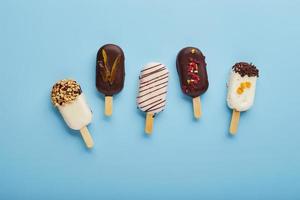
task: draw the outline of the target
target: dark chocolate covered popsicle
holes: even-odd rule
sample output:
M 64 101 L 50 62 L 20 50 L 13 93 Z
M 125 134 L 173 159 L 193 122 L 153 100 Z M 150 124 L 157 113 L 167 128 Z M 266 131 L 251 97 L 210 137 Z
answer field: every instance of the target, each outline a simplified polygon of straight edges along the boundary
M 194 47 L 185 47 L 178 53 L 176 62 L 177 70 L 179 76 L 181 89 L 184 94 L 189 96 L 193 98 L 194 115 L 197 119 L 201 117 L 202 112 L 201 111 L 200 95 L 202 95 L 208 88 L 209 83 L 208 82 L 206 67 L 205 57 L 199 49 Z
M 112 44 L 106 44 L 100 48 L 97 54 L 96 73 L 96 86 L 99 92 L 105 95 L 105 115 L 109 116 L 113 114 L 112 113 L 113 95 L 117 94 L 123 89 L 125 76 L 125 69 L 124 64 L 125 58 L 124 54 L 122 50 L 119 46 Z

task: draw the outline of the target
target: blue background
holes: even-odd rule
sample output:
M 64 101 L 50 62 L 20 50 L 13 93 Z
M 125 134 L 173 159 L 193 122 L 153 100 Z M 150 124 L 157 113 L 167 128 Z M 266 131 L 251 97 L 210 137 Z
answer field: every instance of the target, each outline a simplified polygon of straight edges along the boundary
M 207 1 L 188 0 L 184 1 L 140 1 L 136 0 L 118 1 L 74 1 L 2 0 L 0 4 L 0 57 L 1 65 L 0 92 L 0 122 L 1 126 L 0 151 L 0 199 L 9 199 L 289 199 L 300 199 L 299 115 L 300 111 L 299 77 L 300 55 L 300 1 Z M 58 112 L 50 103 L 50 89 L 56 81 L 68 77 L 76 79 L 80 83 L 94 114 L 89 129 L 95 141 L 95 148 L 91 151 L 86 150 L 80 135 L 66 126 Z M 159 61 L 167 65 L 170 71 L 168 101 L 166 109 L 155 118 L 154 132 L 150 138 L 144 135 L 144 114 L 137 110 L 135 101 L 139 72 L 143 65 L 151 61 Z M 237 137 L 230 137 L 228 133 L 231 112 L 226 105 L 226 82 L 230 67 L 237 61 L 254 62 L 260 69 L 255 105 L 252 109 L 242 114 Z M 175 66 L 176 53 L 182 48 L 190 45 L 199 47 L 206 56 L 210 87 L 202 97 L 203 117 L 198 121 L 193 120 L 191 100 L 181 93 Z M 126 78 L 124 90 L 114 98 L 114 112 L 111 118 L 104 117 L 104 100 L 95 87 L 95 61 L 98 48 L 107 43 L 115 43 L 122 47 L 126 56 Z

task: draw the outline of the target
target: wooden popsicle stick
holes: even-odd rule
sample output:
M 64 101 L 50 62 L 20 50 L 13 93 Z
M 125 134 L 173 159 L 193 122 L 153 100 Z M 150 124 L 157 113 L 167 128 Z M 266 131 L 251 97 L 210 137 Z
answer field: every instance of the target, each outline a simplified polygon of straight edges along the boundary
M 235 135 L 237 131 L 238 127 L 239 120 L 240 116 L 240 112 L 235 110 L 236 109 L 233 109 L 231 121 L 230 126 L 229 132 L 233 135 Z
M 81 129 L 80 128 L 80 132 L 85 143 L 88 148 L 92 148 L 94 145 L 93 139 L 92 138 L 86 126 L 84 127 Z
M 105 96 L 105 115 L 107 116 L 111 116 L 113 111 L 113 97 L 111 96 Z
M 198 97 L 193 98 L 193 106 L 194 116 L 197 120 L 198 119 L 200 118 L 202 114 L 201 103 L 200 96 Z
M 147 112 L 146 117 L 145 131 L 147 134 L 151 134 L 153 129 L 154 118 L 152 113 L 148 113 Z

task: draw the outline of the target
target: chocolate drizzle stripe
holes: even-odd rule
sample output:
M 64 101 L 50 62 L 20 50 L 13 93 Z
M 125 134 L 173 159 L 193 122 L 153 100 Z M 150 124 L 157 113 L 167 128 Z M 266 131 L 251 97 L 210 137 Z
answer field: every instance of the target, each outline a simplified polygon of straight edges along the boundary
M 159 94 L 151 97 L 141 102 L 138 103 L 141 104 L 150 100 L 154 98 L 167 93 L 167 91 L 164 92 Z
M 155 82 L 159 81 L 163 79 L 168 78 L 168 74 L 169 72 L 166 73 L 159 76 L 144 82 L 140 83 L 141 86 L 139 87 L 141 88 L 145 86 L 149 85 Z M 160 80 L 155 80 L 158 79 Z M 144 85 L 145 84 L 147 85 Z
M 166 105 L 165 104 L 157 108 L 146 111 L 149 112 L 154 111 L 162 108 Z
M 144 91 L 150 90 L 152 91 L 150 91 L 147 93 L 139 96 L 136 98 L 140 98 L 148 95 L 154 92 L 165 88 L 167 85 L 163 85 L 163 86 L 158 88 L 154 90 L 151 90 L 153 88 L 150 88 Z M 141 94 L 141 91 L 140 92 Z
M 150 86 L 147 88 L 151 88 L 156 86 L 157 85 L 152 85 L 152 84 L 158 83 L 158 85 L 162 84 L 163 83 L 167 83 L 168 81 L 168 77 L 165 77 L 159 80 L 155 81 L 154 81 L 150 83 L 139 87 L 139 89 L 141 89 L 145 87 Z M 160 82 L 159 84 L 159 81 L 163 81 L 165 82 Z M 141 92 L 144 90 L 139 91 Z
M 142 72 L 152 69 L 161 65 L 163 64 L 158 64 L 153 66 L 152 66 L 148 68 L 141 70 L 141 72 Z
M 141 109 L 151 105 L 158 102 L 162 100 L 163 99 L 160 99 L 156 100 L 148 104 L 141 106 L 140 107 Z
M 143 90 L 138 91 L 141 93 L 148 90 L 156 87 L 167 83 L 169 82 L 167 81 L 160 83 L 156 85 L 150 86 L 148 86 L 150 87 Z M 155 83 L 155 82 L 154 81 L 154 83 Z M 151 84 L 150 83 L 150 85 L 151 85 Z
M 163 107 L 164 105 L 165 99 L 165 95 L 167 92 L 168 79 L 169 73 L 165 65 L 161 64 L 150 64 L 150 67 L 148 64 L 149 67 L 141 71 L 140 78 L 139 76 L 140 81 L 139 90 L 139 95 L 137 98 L 137 102 L 139 106 L 139 108 L 145 112 L 155 109 L 158 113 L 157 107 Z
M 149 76 L 157 73 L 163 71 L 167 69 L 163 66 L 163 67 L 160 68 L 148 73 L 144 74 L 141 75 L 141 79 L 145 78 Z
M 165 105 L 165 101 L 167 100 L 162 100 L 164 101 L 161 101 L 158 103 L 150 107 L 146 110 L 146 112 L 150 111 L 157 106 L 159 106 L 161 103 L 163 107 Z M 156 107 L 155 111 L 157 109 Z

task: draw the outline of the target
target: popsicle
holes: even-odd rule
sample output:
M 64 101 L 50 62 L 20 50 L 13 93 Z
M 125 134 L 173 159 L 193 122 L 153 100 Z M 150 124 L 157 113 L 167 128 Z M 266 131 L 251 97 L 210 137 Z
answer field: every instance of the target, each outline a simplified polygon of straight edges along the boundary
M 259 70 L 253 64 L 244 62 L 240 62 L 235 64 L 232 68 L 227 86 L 228 87 L 227 100 L 228 107 L 230 107 L 233 111 L 230 126 L 229 132 L 234 135 L 237 132 L 240 115 L 240 112 L 248 110 L 253 105 L 255 96 L 256 84 L 257 79 L 259 76 Z
M 176 64 L 177 70 L 179 77 L 181 89 L 184 94 L 192 97 L 193 101 L 193 106 L 194 116 L 197 120 L 201 117 L 202 113 L 200 97 L 208 88 L 209 84 L 208 79 L 206 67 L 205 57 L 199 49 L 194 47 L 188 47 L 181 49 L 177 56 Z
M 105 116 L 111 116 L 113 111 L 113 95 L 117 94 L 123 89 L 125 76 L 125 70 L 124 63 L 125 59 L 124 54 L 122 50 L 119 46 L 112 44 L 106 44 L 100 48 L 97 54 L 96 73 L 96 86 L 99 92 L 105 95 Z
M 164 110 L 166 104 L 166 100 L 167 88 L 168 84 L 169 72 L 165 65 L 157 62 L 148 63 L 141 71 L 139 78 L 139 89 L 137 99 L 137 105 L 140 110 L 146 113 L 146 120 L 145 131 L 147 134 L 151 134 L 153 129 L 153 124 L 155 115 Z
M 51 100 L 54 106 L 57 107 L 67 125 L 74 130 L 79 130 L 87 147 L 92 148 L 94 144 L 91 136 L 86 126 L 91 122 L 92 118 L 92 113 L 87 103 L 84 95 L 79 84 L 75 80 L 65 79 L 61 80 L 54 84 L 51 94 Z

